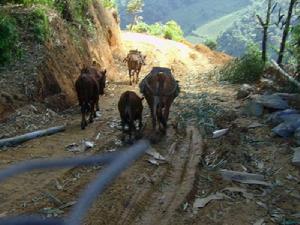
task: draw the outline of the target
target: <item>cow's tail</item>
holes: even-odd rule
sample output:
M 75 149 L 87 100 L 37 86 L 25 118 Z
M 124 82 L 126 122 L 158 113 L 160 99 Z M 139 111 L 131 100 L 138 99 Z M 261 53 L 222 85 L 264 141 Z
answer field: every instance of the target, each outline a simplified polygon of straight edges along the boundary
M 90 105 L 86 98 L 85 93 L 85 88 L 83 84 L 82 80 L 78 80 L 75 84 L 76 91 L 79 104 L 81 108 L 81 111 L 86 113 L 90 111 Z
M 156 121 L 157 118 L 157 112 L 159 108 L 160 106 L 161 108 L 161 99 L 163 94 L 164 78 L 164 74 L 163 72 L 159 72 L 157 76 L 158 77 L 158 81 L 157 86 L 155 92 L 153 103 L 153 116 Z
M 131 109 L 129 101 L 129 93 L 126 93 L 125 98 L 125 116 L 128 122 L 131 123 L 132 123 L 133 120 L 132 115 Z

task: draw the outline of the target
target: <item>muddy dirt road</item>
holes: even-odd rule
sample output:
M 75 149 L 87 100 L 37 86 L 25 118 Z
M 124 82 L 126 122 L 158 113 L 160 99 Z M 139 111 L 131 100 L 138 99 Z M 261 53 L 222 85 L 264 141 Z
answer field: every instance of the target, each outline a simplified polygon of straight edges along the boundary
M 95 203 L 86 219 L 85 224 L 91 225 L 140 224 L 144 225 L 191 224 L 226 224 L 231 225 L 252 224 L 262 218 L 270 224 L 278 224 L 271 220 L 276 215 L 291 215 L 299 210 L 299 173 L 289 162 L 289 146 L 283 141 L 269 135 L 270 129 L 265 126 L 252 130 L 243 129 L 253 122 L 263 123 L 262 119 L 247 118 L 241 114 L 243 102 L 236 102 L 234 87 L 217 83 L 211 80 L 206 73 L 227 60 L 223 55 L 214 55 L 192 49 L 185 45 L 140 34 L 123 33 L 124 48 L 129 50 L 137 48 L 147 55 L 147 65 L 142 70 L 142 78 L 154 66 L 168 66 L 172 69 L 181 86 L 181 94 L 176 100 L 171 111 L 169 126 L 166 136 L 159 138 L 152 148 L 166 158 L 156 166 L 148 162 L 151 157 L 146 155 L 123 173 Z M 101 98 L 101 116 L 85 130 L 81 132 L 79 109 L 75 107 L 67 112 L 57 123 L 67 123 L 67 128 L 65 132 L 31 141 L 15 148 L 10 148 L 0 152 L 0 167 L 4 168 L 11 164 L 28 159 L 67 157 L 77 155 L 89 155 L 114 150 L 120 146 L 119 116 L 117 110 L 117 102 L 122 92 L 126 90 L 139 91 L 137 86 L 129 86 L 126 68 L 121 59 L 116 59 L 120 72 L 118 81 L 108 83 L 105 96 Z M 39 171 L 16 177 L 1 185 L 0 192 L 0 216 L 39 212 L 47 216 L 62 216 L 68 213 L 69 207 L 64 207 L 74 203 L 85 186 L 100 171 L 102 167 L 85 167 L 65 170 Z M 222 181 L 218 173 L 219 168 L 263 173 L 268 180 L 279 184 L 274 189 Z M 192 208 L 195 198 L 222 191 L 225 187 L 240 187 L 251 193 L 254 198 L 245 198 L 239 194 L 227 193 L 229 198 L 213 202 L 203 209 Z M 67 152 L 65 146 L 79 142 L 84 139 L 95 141 L 96 147 L 80 153 Z M 212 130 L 230 126 L 235 127 L 226 137 L 216 140 L 209 138 Z M 151 133 L 148 107 L 145 103 L 144 116 L 146 124 L 145 137 L 149 137 Z

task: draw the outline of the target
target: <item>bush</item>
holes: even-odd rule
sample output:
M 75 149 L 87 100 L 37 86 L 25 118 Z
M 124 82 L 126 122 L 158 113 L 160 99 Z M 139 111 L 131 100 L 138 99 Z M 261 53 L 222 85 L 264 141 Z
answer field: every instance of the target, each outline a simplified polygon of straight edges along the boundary
M 131 27 L 131 31 L 139 33 L 148 33 L 149 29 L 149 25 L 144 22 L 140 22 L 136 24 Z M 131 25 L 128 25 L 127 28 L 129 29 Z
M 180 26 L 173 20 L 171 20 L 166 23 L 164 27 L 164 37 L 167 39 L 178 41 L 181 41 L 183 38 L 183 34 L 184 34 Z
M 6 63 L 16 56 L 19 56 L 20 52 L 21 52 L 19 48 L 18 49 L 19 43 L 19 37 L 16 25 L 16 23 L 15 19 L 3 13 L 0 13 L 0 64 L 2 65 Z
M 167 39 L 178 41 L 184 40 L 183 39 L 183 31 L 182 31 L 180 26 L 174 21 L 170 21 L 165 24 L 165 25 L 160 23 L 156 23 L 148 25 L 148 24 L 142 21 L 133 26 L 129 25 L 128 24 L 127 29 L 131 29 L 131 31 L 141 33 L 145 33 L 156 36 L 163 37 Z
M 238 58 L 230 62 L 222 68 L 219 72 L 220 80 L 224 81 L 228 81 L 232 83 L 252 83 L 260 79 L 264 69 L 264 64 L 261 58 L 260 52 L 257 47 L 251 46 L 250 46 L 244 56 L 240 58 Z
M 28 20 L 29 20 L 29 24 L 31 28 L 35 38 L 38 42 L 42 43 L 46 41 L 49 37 L 50 31 L 48 18 L 45 11 L 42 9 L 34 9 L 30 14 Z
M 209 39 L 205 40 L 205 41 L 206 42 L 202 43 L 212 50 L 216 50 L 217 46 L 217 42 L 213 40 Z
M 155 36 L 159 36 L 162 37 L 164 33 L 164 25 L 160 23 L 157 23 L 149 25 L 148 29 L 148 33 L 151 35 Z

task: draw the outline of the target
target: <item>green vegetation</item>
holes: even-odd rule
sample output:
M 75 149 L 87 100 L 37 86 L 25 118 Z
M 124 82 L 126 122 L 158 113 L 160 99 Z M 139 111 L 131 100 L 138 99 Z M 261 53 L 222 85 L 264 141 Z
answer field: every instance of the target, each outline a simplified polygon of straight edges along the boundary
M 245 55 L 230 62 L 223 67 L 219 72 L 220 80 L 224 81 L 228 81 L 232 83 L 252 83 L 258 80 L 261 76 L 263 72 L 265 64 L 264 63 L 261 59 L 261 54 L 257 46 L 251 45 L 253 46 L 248 47 L 248 49 Z
M 0 65 L 2 65 L 9 62 L 15 58 L 20 56 L 23 50 L 24 43 L 21 43 L 21 34 L 26 33 L 26 39 L 31 38 L 39 43 L 44 43 L 50 38 L 51 32 L 51 28 L 49 18 L 49 12 L 53 12 L 55 10 L 68 22 L 67 24 L 71 33 L 73 34 L 74 40 L 79 41 L 78 36 L 84 35 L 90 37 L 94 37 L 96 31 L 93 19 L 88 12 L 88 8 L 93 1 L 100 1 L 98 0 L 23 0 L 1 0 L 2 4 L 10 3 L 17 4 L 22 4 L 27 7 L 26 14 L 22 13 L 22 14 L 14 11 L 10 12 L 9 9 L 5 13 L 1 10 L 0 15 Z M 115 1 L 113 0 L 102 0 L 105 1 L 108 7 L 113 6 Z
M 117 4 L 115 0 L 101 0 L 102 5 L 106 8 L 111 9 L 117 9 Z
M 4 0 L 3 3 L 6 4 L 4 3 L 9 3 L 24 4 L 26 6 L 32 5 L 35 4 L 52 5 L 53 5 L 54 0 Z
M 28 19 L 30 27 L 31 28 L 35 38 L 38 42 L 42 43 L 46 41 L 49 37 L 50 31 L 48 18 L 46 14 L 45 10 L 41 9 L 34 9 L 30 14 Z
M 12 59 L 19 56 L 21 52 L 19 48 L 19 35 L 18 33 L 15 19 L 4 13 L 0 13 L 0 65 L 2 65 L 8 62 Z
M 95 27 L 93 21 L 93 20 L 87 12 L 90 5 L 94 0 L 71 0 L 67 1 L 63 0 L 56 0 L 54 6 L 57 11 L 61 14 L 62 18 L 69 22 L 74 26 L 78 29 L 77 30 L 92 37 L 95 35 Z M 107 5 L 109 2 L 113 4 L 113 1 L 106 1 Z
M 209 39 L 208 39 L 204 41 L 204 45 L 205 45 L 211 49 L 212 50 L 216 50 L 217 46 L 217 42 L 213 40 Z
M 183 32 L 181 28 L 175 21 L 171 20 L 172 21 L 169 21 L 165 24 L 158 23 L 152 24 L 149 25 L 144 22 L 140 22 L 135 25 L 132 26 L 131 30 L 135 32 L 141 33 L 145 33 L 156 36 L 163 37 L 167 39 L 178 41 L 181 41 L 183 38 Z

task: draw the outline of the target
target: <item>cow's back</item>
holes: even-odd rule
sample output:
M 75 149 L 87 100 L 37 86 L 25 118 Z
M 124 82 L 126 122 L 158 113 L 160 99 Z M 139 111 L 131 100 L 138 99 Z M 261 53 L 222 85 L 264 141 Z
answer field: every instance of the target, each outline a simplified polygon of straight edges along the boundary
M 140 84 L 140 89 L 141 93 L 150 95 L 149 94 L 153 95 L 162 96 L 168 97 L 166 96 L 172 96 L 177 97 L 177 96 L 179 92 L 179 87 L 170 69 L 169 68 L 159 67 L 154 67 L 148 75 L 144 78 Z M 145 90 L 148 89 L 147 91 Z
M 79 102 L 94 100 L 97 96 L 98 94 L 98 85 L 96 80 L 89 74 L 88 74 L 85 73 L 80 75 L 75 84 L 77 94 Z
M 134 120 L 138 118 L 139 118 L 140 114 L 142 113 L 143 107 L 141 100 L 135 92 L 129 91 L 125 91 L 121 96 L 118 104 L 118 108 L 121 115 L 125 120 L 126 115 L 127 117 L 126 113 L 131 113 L 130 117 Z
M 131 54 L 130 56 L 129 54 L 128 63 L 128 67 L 129 69 L 136 70 L 140 68 L 142 64 L 140 55 L 136 54 Z

